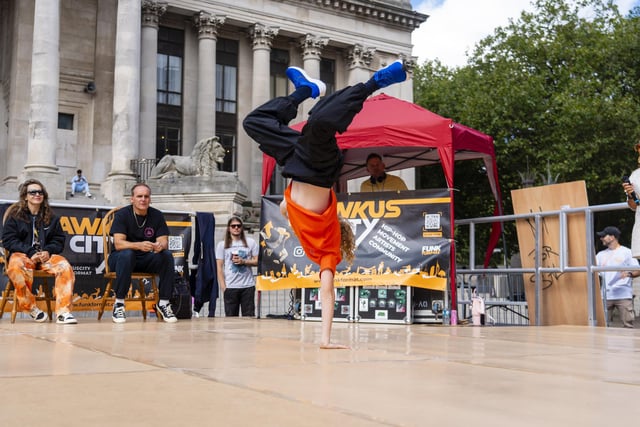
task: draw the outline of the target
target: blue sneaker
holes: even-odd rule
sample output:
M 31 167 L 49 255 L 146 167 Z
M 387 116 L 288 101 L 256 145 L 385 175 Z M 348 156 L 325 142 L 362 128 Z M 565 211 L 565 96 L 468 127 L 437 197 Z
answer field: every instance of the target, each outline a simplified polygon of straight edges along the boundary
M 311 97 L 316 98 L 324 95 L 326 91 L 326 87 L 325 83 L 318 79 L 313 79 L 308 76 L 303 69 L 296 67 L 288 67 L 286 71 L 286 75 L 293 84 L 296 89 L 300 87 L 305 86 L 310 87 L 312 92 Z
M 402 60 L 398 60 L 379 70 L 374 73 L 373 78 L 379 88 L 383 88 L 391 85 L 395 83 L 399 83 L 405 81 L 407 77 L 406 69 Z

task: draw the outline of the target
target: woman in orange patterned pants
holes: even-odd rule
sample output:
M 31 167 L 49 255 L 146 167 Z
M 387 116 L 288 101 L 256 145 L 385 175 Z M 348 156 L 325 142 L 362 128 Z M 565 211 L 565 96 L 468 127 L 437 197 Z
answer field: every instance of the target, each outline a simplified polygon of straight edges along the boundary
M 70 312 L 75 278 L 73 270 L 68 261 L 63 256 L 52 254 L 47 262 L 35 264 L 28 256 L 23 253 L 14 253 L 11 256 L 7 269 L 7 275 L 14 285 L 17 295 L 19 311 L 31 311 L 36 303 L 32 287 L 33 283 L 33 271 L 37 269 L 55 275 L 56 312 L 59 316 Z M 46 313 L 42 313 L 45 315 L 44 320 L 46 320 Z
M 34 270 L 41 270 L 55 275 L 56 313 L 56 322 L 63 324 L 74 324 L 78 322 L 71 313 L 73 289 L 75 280 L 73 269 L 67 260 L 59 254 L 64 248 L 65 238 L 58 217 L 54 215 L 48 203 L 48 195 L 42 183 L 31 178 L 19 186 L 19 201 L 10 206 L 5 214 L 3 227 L 2 244 L 11 255 L 8 262 L 7 275 L 14 286 L 20 311 L 28 311 L 35 322 L 45 322 L 49 316 L 37 307 L 35 297 L 32 291 Z

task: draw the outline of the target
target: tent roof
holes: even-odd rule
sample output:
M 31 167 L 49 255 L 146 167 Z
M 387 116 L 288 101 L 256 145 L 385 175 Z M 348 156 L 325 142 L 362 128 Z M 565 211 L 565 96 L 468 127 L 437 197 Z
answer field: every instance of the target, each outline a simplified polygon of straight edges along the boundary
M 455 123 L 450 119 L 438 115 L 415 104 L 384 94 L 384 93 L 370 98 L 364 103 L 362 111 L 356 115 L 346 132 L 337 135 L 338 146 L 343 150 L 345 161 L 340 177 L 339 190 L 346 190 L 346 181 L 352 179 L 368 175 L 365 164 L 368 153 L 375 152 L 383 156 L 387 171 L 441 163 L 448 185 L 453 188 L 453 180 L 454 160 L 484 159 L 490 185 L 496 199 L 500 204 L 500 198 L 493 141 L 491 137 L 468 127 Z M 263 194 L 266 193 L 275 165 L 272 158 L 265 158 L 263 169 Z M 306 122 L 301 122 L 291 127 L 300 130 Z

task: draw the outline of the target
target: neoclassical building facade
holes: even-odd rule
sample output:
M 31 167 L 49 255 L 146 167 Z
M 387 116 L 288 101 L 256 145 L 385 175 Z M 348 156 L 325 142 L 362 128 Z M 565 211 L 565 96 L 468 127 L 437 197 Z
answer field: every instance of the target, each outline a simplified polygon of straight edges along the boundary
M 275 96 L 286 94 L 291 89 L 284 73 L 288 65 L 303 67 L 309 75 L 326 81 L 329 92 L 370 77 L 375 70 L 399 58 L 412 61 L 411 32 L 428 18 L 412 10 L 409 0 L 240 0 L 230 1 L 73 0 L 0 0 L 0 184 L 15 193 L 16 183 L 27 177 L 37 177 L 45 182 L 52 198 L 64 199 L 68 181 L 79 167 L 106 200 L 119 204 L 131 183 L 146 173 L 144 169 L 166 154 L 189 155 L 198 140 L 216 135 L 226 150 L 223 170 L 235 173 L 247 189 L 246 199 L 256 203 L 260 200 L 262 155 L 242 129 L 242 119 L 253 108 Z M 412 101 L 411 80 L 385 89 L 387 94 Z M 299 119 L 303 119 L 313 103 L 304 104 Z

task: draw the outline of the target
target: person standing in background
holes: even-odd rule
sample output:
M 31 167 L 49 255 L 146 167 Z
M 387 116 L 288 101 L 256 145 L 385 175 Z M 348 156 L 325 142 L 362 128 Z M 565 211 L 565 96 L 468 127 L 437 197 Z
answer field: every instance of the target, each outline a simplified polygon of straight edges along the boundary
M 631 250 L 633 258 L 640 258 L 640 210 L 636 201 L 640 194 L 640 167 L 639 167 L 633 171 L 629 177 L 628 181 L 625 181 L 621 184 L 624 190 L 627 198 L 627 203 L 630 209 L 635 212 L 635 219 L 632 231 Z M 638 165 L 640 166 L 640 142 L 634 145 L 635 151 L 639 154 L 638 161 Z
M 633 301 L 632 278 L 640 276 L 640 271 L 636 270 L 628 271 L 605 271 L 600 274 L 604 277 L 605 286 L 606 306 L 609 320 L 612 320 L 613 309 L 617 307 L 619 313 L 624 327 L 627 328 L 633 328 L 635 313 L 633 307 Z M 597 234 L 606 249 L 597 253 L 596 257 L 597 265 L 603 267 L 640 267 L 638 260 L 632 257 L 631 250 L 619 243 L 620 231 L 617 227 L 611 226 L 607 226 Z
M 216 259 L 218 279 L 220 290 L 223 296 L 226 317 L 238 317 L 241 311 L 243 317 L 255 317 L 255 280 L 251 267 L 257 266 L 259 248 L 255 240 L 245 236 L 242 220 L 238 217 L 232 216 L 228 222 L 224 240 L 218 243 L 216 247 Z

